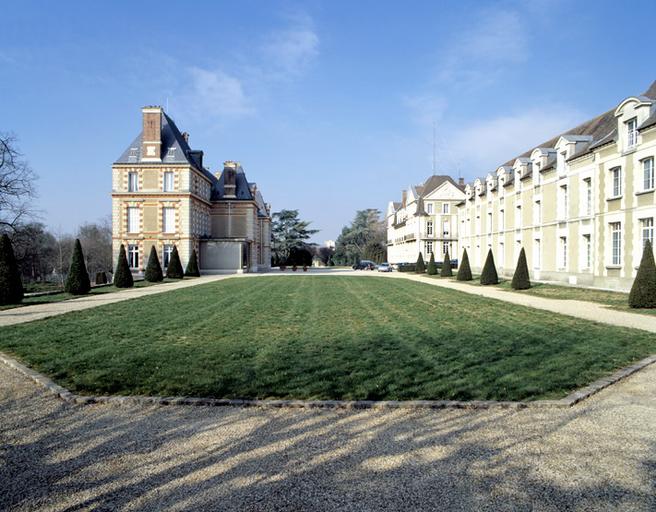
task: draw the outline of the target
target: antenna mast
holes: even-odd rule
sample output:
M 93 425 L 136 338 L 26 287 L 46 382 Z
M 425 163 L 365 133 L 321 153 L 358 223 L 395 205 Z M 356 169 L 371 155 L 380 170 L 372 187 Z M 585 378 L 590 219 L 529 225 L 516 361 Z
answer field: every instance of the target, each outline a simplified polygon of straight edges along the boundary
M 436 166 L 436 124 L 434 120 L 433 122 L 433 130 L 432 151 L 432 173 L 435 174 Z

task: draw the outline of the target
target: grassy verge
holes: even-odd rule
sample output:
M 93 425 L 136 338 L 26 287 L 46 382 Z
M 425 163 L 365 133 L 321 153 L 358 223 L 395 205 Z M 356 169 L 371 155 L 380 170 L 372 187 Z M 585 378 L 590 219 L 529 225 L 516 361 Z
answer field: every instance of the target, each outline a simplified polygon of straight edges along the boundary
M 656 341 L 652 334 L 631 329 L 615 328 L 406 280 L 379 277 L 297 276 L 230 279 L 63 315 L 31 323 L 1 328 L 0 349 L 13 355 L 79 393 L 177 395 L 220 397 L 325 399 L 483 399 L 513 400 L 562 397 L 570 391 L 656 351 Z
M 544 283 L 532 283 L 531 289 L 525 290 L 515 290 L 511 288 L 511 279 L 500 278 L 500 282 L 498 288 L 515 293 L 519 293 L 560 300 L 575 300 L 592 302 L 602 304 L 610 308 L 627 312 L 649 315 L 656 315 L 656 309 L 636 309 L 628 307 L 628 293 L 601 290 L 572 286 L 559 285 Z M 479 280 L 480 275 L 475 275 L 473 280 L 462 282 L 474 286 L 481 286 Z M 441 278 L 438 276 L 426 276 L 430 278 L 450 279 L 455 280 L 455 278 Z
M 18 308 L 25 306 L 40 304 L 45 304 L 64 301 L 81 297 L 64 292 L 55 294 L 32 297 L 25 297 L 21 303 L 17 304 L 0 306 L 0 311 L 9 309 Z M 96 295 L 115 292 L 119 292 L 123 290 L 112 286 L 102 286 L 98 287 L 92 287 L 89 295 Z M 139 288 L 151 286 L 162 283 L 151 283 L 144 280 L 134 282 L 134 288 Z M 166 279 L 162 282 L 175 282 L 179 280 Z

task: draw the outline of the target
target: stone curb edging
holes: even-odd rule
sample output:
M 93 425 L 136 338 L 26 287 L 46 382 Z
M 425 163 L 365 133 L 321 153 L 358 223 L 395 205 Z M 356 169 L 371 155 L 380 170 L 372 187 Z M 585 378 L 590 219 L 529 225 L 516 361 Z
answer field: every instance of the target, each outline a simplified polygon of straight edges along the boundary
M 414 400 L 410 401 L 332 400 L 289 400 L 225 399 L 182 397 L 134 396 L 94 396 L 78 395 L 55 383 L 47 377 L 0 352 L 0 362 L 29 378 L 65 402 L 76 404 L 165 405 L 253 407 L 276 408 L 317 408 L 340 409 L 485 409 L 566 408 L 576 405 L 581 401 L 656 362 L 656 355 L 652 355 L 637 362 L 572 393 L 564 398 L 555 400 L 517 401 L 492 401 Z

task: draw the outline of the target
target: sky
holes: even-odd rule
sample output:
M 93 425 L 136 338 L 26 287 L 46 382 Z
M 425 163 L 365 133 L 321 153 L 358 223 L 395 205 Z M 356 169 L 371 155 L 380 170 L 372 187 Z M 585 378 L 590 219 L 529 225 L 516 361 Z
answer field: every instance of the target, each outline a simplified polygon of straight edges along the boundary
M 80 224 L 108 217 L 111 209 L 111 165 L 141 130 L 141 106 L 162 105 L 181 130 L 189 132 L 191 147 L 204 150 L 206 166 L 215 173 L 225 160 L 238 160 L 274 210 L 295 209 L 319 231 L 314 241 L 334 239 L 359 209 L 376 208 L 385 211 L 389 201 L 400 199 L 402 189 L 422 182 L 435 171 L 472 180 L 553 136 L 613 107 L 625 97 L 642 93 L 656 78 L 655 2 L 579 1 L 429 1 L 389 2 L 380 0 L 180 2 L 153 1 L 59 2 L 21 0 L 3 7 L 0 35 L 0 131 L 15 133 L 23 154 L 39 177 L 36 185 L 40 220 L 54 230 L 74 232 Z

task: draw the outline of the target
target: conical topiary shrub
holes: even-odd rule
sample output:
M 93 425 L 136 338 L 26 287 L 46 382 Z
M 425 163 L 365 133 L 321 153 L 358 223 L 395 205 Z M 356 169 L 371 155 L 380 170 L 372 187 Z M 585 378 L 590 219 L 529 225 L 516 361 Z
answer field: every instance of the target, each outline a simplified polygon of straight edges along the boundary
M 0 305 L 18 304 L 22 301 L 24 292 L 20 274 L 13 250 L 10 238 L 7 234 L 3 234 L 0 240 Z
M 487 256 L 480 278 L 480 285 L 488 285 L 499 284 L 498 276 L 493 257 L 492 250 L 490 249 Z
M 426 269 L 425 266 L 423 258 L 421 251 L 418 256 L 415 268 L 416 273 L 424 273 Z
M 166 277 L 174 279 L 181 279 L 184 277 L 183 270 L 177 249 L 178 248 L 174 245 L 171 255 L 169 263 L 167 269 Z
M 452 272 L 450 256 L 447 247 L 447 249 L 444 255 L 442 268 L 441 271 L 441 277 L 450 277 L 454 274 Z
M 430 254 L 429 262 L 426 269 L 426 273 L 429 275 L 436 275 L 437 273 L 437 267 L 435 263 L 435 259 L 432 251 Z
M 524 248 L 522 246 L 519 256 L 516 268 L 511 283 L 511 287 L 516 290 L 525 290 L 530 288 L 531 286 L 528 267 Z
M 193 249 L 185 270 L 185 276 L 192 277 L 200 277 L 200 273 L 195 249 Z
M 149 257 L 145 271 L 144 275 L 144 279 L 149 282 L 158 282 L 162 281 L 164 277 L 163 273 L 155 246 L 153 245 L 150 252 Z
M 463 254 L 461 262 L 460 261 L 456 279 L 459 281 L 469 281 L 473 279 L 470 267 L 467 250 L 463 248 Z
M 128 264 L 125 248 L 123 244 L 121 244 L 119 254 L 116 270 L 114 277 L 114 285 L 118 288 L 128 288 L 133 287 L 134 283 L 133 277 Z
M 656 308 L 656 267 L 651 243 L 647 241 L 644 247 L 640 265 L 638 270 L 629 295 L 629 306 L 632 308 Z
M 68 274 L 64 289 L 67 292 L 76 295 L 83 295 L 89 293 L 90 289 L 90 281 L 84 260 L 81 244 L 78 238 L 75 242 Z

